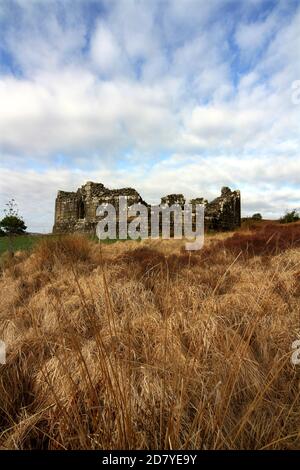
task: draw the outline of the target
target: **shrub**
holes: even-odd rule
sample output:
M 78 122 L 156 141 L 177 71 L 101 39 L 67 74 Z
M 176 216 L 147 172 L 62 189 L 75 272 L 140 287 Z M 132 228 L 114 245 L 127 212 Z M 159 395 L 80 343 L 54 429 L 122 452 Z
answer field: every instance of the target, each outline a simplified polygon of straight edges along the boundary
M 256 213 L 252 215 L 252 219 L 255 220 L 262 220 L 262 215 L 260 213 Z
M 5 230 L 0 230 L 5 234 L 9 234 L 20 235 L 25 233 L 27 227 L 22 219 L 16 216 L 10 215 L 12 216 L 7 216 L 3 218 L 0 222 L 0 226 Z
M 38 244 L 35 251 L 36 259 L 37 264 L 50 270 L 57 260 L 64 264 L 71 264 L 81 262 L 86 262 L 91 260 L 93 243 L 83 236 L 79 235 L 63 235 L 58 237 L 52 237 L 52 236 L 43 238 Z
M 291 211 L 286 211 L 285 215 L 284 216 L 280 218 L 280 223 L 282 223 L 283 224 L 296 222 L 300 220 L 300 216 L 299 212 L 295 209 Z
M 290 248 L 300 248 L 300 225 L 298 224 L 290 225 L 287 227 L 276 224 L 268 224 L 257 230 L 248 234 L 236 233 L 231 237 L 220 243 L 227 250 L 235 254 L 242 252 L 244 256 L 249 257 L 260 255 L 275 255 Z

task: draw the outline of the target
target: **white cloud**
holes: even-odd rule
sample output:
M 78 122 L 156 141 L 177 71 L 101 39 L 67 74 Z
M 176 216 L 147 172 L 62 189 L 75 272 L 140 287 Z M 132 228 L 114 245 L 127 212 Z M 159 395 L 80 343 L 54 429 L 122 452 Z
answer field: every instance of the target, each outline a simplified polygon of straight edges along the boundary
M 247 55 L 251 54 L 256 51 L 262 48 L 270 38 L 274 31 L 276 26 L 276 22 L 278 19 L 275 15 L 271 15 L 267 17 L 265 21 L 248 23 L 241 23 L 237 28 L 235 36 L 236 42 L 240 49 Z
M 110 74 L 114 72 L 119 69 L 123 61 L 122 52 L 120 47 L 116 39 L 110 30 L 103 22 L 99 22 L 97 26 L 96 30 L 91 42 L 91 56 L 93 64 L 98 68 L 101 73 L 106 74 Z
M 10 5 L 18 5 L 17 10 L 6 6 L 0 10 L 0 152 L 1 175 L 5 175 L 1 198 L 15 195 L 22 201 L 30 198 L 31 204 L 22 206 L 27 218 L 37 230 L 38 221 L 50 227 L 53 214 L 53 202 L 57 188 L 74 189 L 86 180 L 98 180 L 110 186 L 134 185 L 150 201 L 170 191 L 181 191 L 187 194 L 214 197 L 224 183 L 242 189 L 244 213 L 253 210 L 279 215 L 279 204 L 283 209 L 299 204 L 299 178 L 300 108 L 291 103 L 291 83 L 300 78 L 299 46 L 300 42 L 300 9 L 289 15 L 284 1 L 262 15 L 252 15 L 263 6 L 262 0 L 235 3 L 235 11 L 229 12 L 233 2 L 216 0 L 199 4 L 199 0 L 165 1 L 102 1 L 98 5 L 100 12 L 89 11 L 85 1 L 43 2 L 17 0 Z M 41 215 L 39 204 L 39 194 L 44 198 L 47 215 Z M 56 170 L 57 158 L 65 157 L 63 169 Z M 6 58 L 1 65 L 1 53 L 4 49 Z M 11 67 L 16 74 L 8 73 Z
M 6 50 L 12 54 L 14 63 L 22 71 L 22 75 L 32 79 L 36 73 L 42 70 L 53 70 L 62 68 L 71 61 L 75 63 L 81 59 L 79 51 L 85 46 L 87 29 L 85 24 L 81 21 L 75 8 L 72 15 L 67 15 L 62 5 L 60 14 L 64 14 L 65 20 L 61 21 L 58 12 L 51 8 L 51 3 L 47 2 L 42 3 L 38 2 L 29 1 L 19 3 L 19 8 L 15 11 L 13 8 L 14 3 L 7 7 L 7 11 L 11 15 L 17 15 L 14 22 L 11 18 L 6 25 L 6 29 L 1 41 Z M 21 21 L 19 15 L 21 15 Z
M 159 203 L 161 197 L 167 193 L 181 192 L 188 198 L 203 196 L 210 200 L 219 195 L 222 186 L 227 185 L 234 189 L 241 189 L 243 215 L 250 215 L 255 212 L 262 212 L 264 217 L 274 218 L 281 216 L 286 209 L 300 208 L 300 175 L 298 170 L 300 166 L 300 157 L 295 158 L 277 157 L 266 155 L 254 158 L 250 155 L 242 157 L 233 154 L 229 155 L 225 154 L 215 158 L 199 155 L 175 154 L 170 157 L 153 165 L 144 167 L 133 161 L 131 167 L 117 172 L 108 165 L 100 165 L 92 170 L 76 169 L 71 172 L 64 167 L 58 171 L 51 169 L 41 172 L 34 170 L 12 170 L 4 167 L 0 168 L 2 183 L 0 191 L 0 203 L 2 208 L 5 202 L 14 197 L 19 204 L 20 212 L 28 223 L 30 230 L 47 232 L 52 229 L 54 214 L 54 203 L 56 195 L 58 189 L 69 190 L 75 190 L 85 182 L 90 180 L 101 182 L 111 188 L 130 186 L 136 188 L 147 202 L 155 204 Z
M 0 78 L 0 142 L 1 147 L 7 151 L 18 151 L 34 157 L 52 155 L 54 151 L 77 155 L 79 153 L 100 152 L 113 154 L 131 145 L 146 151 L 168 146 L 175 133 L 175 120 L 170 107 L 170 93 L 165 89 L 166 85 L 149 87 L 126 81 L 101 81 L 89 72 L 76 68 L 72 68 L 64 71 L 38 75 L 35 81 L 21 80 L 13 78 Z

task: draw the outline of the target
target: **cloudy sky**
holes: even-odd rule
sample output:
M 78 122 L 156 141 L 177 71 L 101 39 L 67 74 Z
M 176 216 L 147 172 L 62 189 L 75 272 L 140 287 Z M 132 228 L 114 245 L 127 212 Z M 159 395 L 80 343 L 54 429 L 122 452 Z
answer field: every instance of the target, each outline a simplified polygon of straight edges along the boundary
M 223 185 L 242 190 L 243 216 L 259 211 L 266 217 L 275 218 L 289 208 L 300 207 L 300 106 L 292 98 L 294 81 L 300 80 L 300 0 L 4 0 L 0 0 L 0 211 L 9 198 L 14 197 L 31 231 L 50 231 L 53 224 L 55 195 L 58 189 L 73 190 L 90 180 L 104 183 L 108 187 L 134 186 L 148 202 L 158 203 L 163 194 L 182 191 L 187 197 L 205 196 L 208 200 L 218 195 Z

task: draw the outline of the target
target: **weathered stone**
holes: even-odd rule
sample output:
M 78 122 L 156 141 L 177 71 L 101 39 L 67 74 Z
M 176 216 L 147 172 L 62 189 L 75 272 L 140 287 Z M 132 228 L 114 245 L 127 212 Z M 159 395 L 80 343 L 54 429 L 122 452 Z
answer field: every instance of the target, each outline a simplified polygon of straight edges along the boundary
M 127 196 L 127 202 L 128 206 L 136 203 L 140 203 L 146 205 L 150 213 L 150 206 L 146 203 L 135 189 L 131 188 L 114 189 L 112 190 L 107 188 L 101 183 L 88 182 L 75 192 L 58 191 L 55 206 L 55 221 L 53 229 L 53 233 L 68 233 L 77 232 L 95 234 L 96 226 L 99 219 L 96 216 L 96 211 L 98 206 L 104 203 L 112 204 L 116 209 L 118 218 L 119 204 L 119 196 Z M 195 198 L 190 201 L 194 209 L 196 204 L 204 204 L 205 208 L 205 222 L 206 228 L 216 230 L 231 230 L 240 226 L 241 220 L 240 191 L 231 191 L 229 187 L 224 187 L 221 192 L 221 196 L 209 203 L 204 198 Z M 185 201 L 183 194 L 172 194 L 161 198 L 161 204 L 169 207 L 176 203 L 183 208 Z
M 98 220 L 96 213 L 97 207 L 101 204 L 107 203 L 112 204 L 118 211 L 119 196 L 127 196 L 127 203 L 129 206 L 135 203 L 144 203 L 140 195 L 135 189 L 129 188 L 124 188 L 117 190 L 110 190 L 100 183 L 88 182 L 76 191 L 78 192 L 69 192 L 59 191 L 56 199 L 55 210 L 55 223 L 53 229 L 53 233 L 80 232 L 94 234 Z
M 221 196 L 216 198 L 216 199 L 206 205 L 205 210 L 205 219 L 207 228 L 214 230 L 218 230 L 222 231 L 231 230 L 241 225 L 241 213 L 240 194 L 240 190 L 232 191 L 227 187 L 223 187 L 221 191 Z
M 161 205 L 172 207 L 170 206 L 174 205 L 178 205 L 182 207 L 183 208 L 185 203 L 185 199 L 183 195 L 181 194 L 171 194 L 161 198 Z
M 193 211 L 195 211 L 196 204 L 197 205 L 204 205 L 204 207 L 206 207 L 208 203 L 208 201 L 202 197 L 198 197 L 198 198 L 191 199 L 189 202 L 192 206 L 193 207 Z

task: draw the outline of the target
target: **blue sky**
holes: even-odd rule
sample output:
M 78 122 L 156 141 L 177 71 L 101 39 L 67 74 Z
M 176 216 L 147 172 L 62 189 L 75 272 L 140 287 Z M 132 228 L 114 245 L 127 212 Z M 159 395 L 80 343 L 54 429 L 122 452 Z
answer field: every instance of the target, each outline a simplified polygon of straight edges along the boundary
M 266 217 L 275 218 L 287 209 L 300 207 L 300 106 L 292 102 L 292 84 L 300 78 L 300 0 L 264 0 L 92 0 L 0 0 L 0 209 L 11 196 L 17 200 L 20 211 L 32 231 L 50 231 L 53 223 L 55 195 L 58 189 L 74 190 L 88 180 L 101 182 L 110 187 L 134 186 L 148 202 L 157 203 L 165 193 L 182 192 L 188 197 L 204 196 L 210 200 L 219 194 L 221 186 L 227 185 L 241 189 L 244 216 L 260 211 Z

